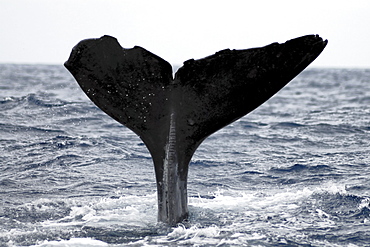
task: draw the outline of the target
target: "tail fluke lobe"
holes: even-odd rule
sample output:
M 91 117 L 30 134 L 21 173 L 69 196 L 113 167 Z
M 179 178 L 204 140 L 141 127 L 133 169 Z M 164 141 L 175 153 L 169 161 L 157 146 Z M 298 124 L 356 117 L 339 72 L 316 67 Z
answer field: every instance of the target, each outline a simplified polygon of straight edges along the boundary
M 267 100 L 282 88 L 312 62 L 323 50 L 327 43 L 317 36 L 309 35 L 292 40 L 282 44 L 275 43 L 265 47 L 243 50 L 224 50 L 200 60 L 190 60 L 184 63 L 183 67 L 179 69 L 175 76 L 175 81 L 181 85 L 181 105 L 179 111 L 185 114 L 184 120 L 194 123 L 192 127 L 186 135 L 198 140 L 204 138 L 230 123 L 252 111 Z
M 104 36 L 99 39 L 94 39 L 81 41 L 73 50 L 69 59 L 65 64 L 66 68 L 71 72 L 83 90 L 87 95 L 96 105 L 110 116 L 142 137 L 146 131 L 153 129 L 155 125 L 159 125 L 165 114 L 165 109 L 168 108 L 167 98 L 168 90 L 172 81 L 172 67 L 168 62 L 140 47 L 135 47 L 131 49 L 125 49 L 121 47 L 115 38 L 108 36 Z
M 213 133 L 250 112 L 267 100 L 282 88 L 312 62 L 324 49 L 328 42 L 315 35 L 308 35 L 288 41 L 283 44 L 274 43 L 265 47 L 242 50 L 224 50 L 203 59 L 186 61 L 172 79 L 172 66 L 161 58 L 140 47 L 125 49 L 121 47 L 115 38 L 109 36 L 81 41 L 73 50 L 69 59 L 65 65 L 91 100 L 111 117 L 123 124 L 139 135 L 151 153 L 155 166 L 158 194 L 158 220 L 171 224 L 175 224 L 188 216 L 187 203 L 187 183 L 188 165 L 194 152 L 204 139 Z

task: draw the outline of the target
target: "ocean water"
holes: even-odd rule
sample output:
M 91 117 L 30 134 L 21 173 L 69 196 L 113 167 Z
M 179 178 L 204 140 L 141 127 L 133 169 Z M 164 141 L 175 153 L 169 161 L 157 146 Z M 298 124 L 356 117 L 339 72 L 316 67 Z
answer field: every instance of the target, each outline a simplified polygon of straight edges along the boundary
M 145 146 L 135 134 L 109 117 L 90 102 L 69 73 L 62 65 L 16 65 L 2 64 L 0 68 L 0 246 L 241 246 L 370 246 L 370 69 L 307 69 L 270 100 L 251 113 L 209 137 L 196 152 L 189 167 L 189 204 L 190 216 L 188 222 L 172 228 L 157 222 L 156 188 L 152 160 Z

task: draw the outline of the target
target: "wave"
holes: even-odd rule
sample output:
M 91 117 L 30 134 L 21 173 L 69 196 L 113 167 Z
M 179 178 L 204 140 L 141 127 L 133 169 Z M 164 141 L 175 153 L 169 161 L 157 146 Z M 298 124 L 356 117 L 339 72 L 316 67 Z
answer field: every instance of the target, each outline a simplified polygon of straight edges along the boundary
M 173 228 L 156 223 L 156 194 L 149 194 L 145 196 L 130 196 L 118 195 L 112 198 L 89 199 L 85 198 L 63 199 L 52 200 L 42 199 L 13 208 L 6 208 L 1 212 L 0 219 L 7 224 L 19 224 L 16 228 L 24 230 L 16 235 L 6 235 L 7 240 L 11 239 L 20 245 L 35 244 L 36 238 L 39 243 L 45 241 L 40 246 L 50 244 L 61 245 L 66 243 L 87 242 L 92 238 L 96 240 L 95 244 L 160 245 L 204 244 L 209 245 L 228 243 L 232 245 L 249 244 L 269 245 L 271 238 L 279 237 L 285 241 L 302 245 L 307 242 L 318 240 L 327 234 L 327 230 L 336 231 L 343 231 L 343 226 L 337 228 L 336 222 L 346 223 L 349 227 L 354 224 L 362 224 L 370 219 L 369 198 L 350 194 L 341 187 L 328 183 L 319 186 L 301 189 L 255 191 L 251 190 L 232 190 L 228 189 L 218 190 L 208 196 L 189 197 L 191 214 L 188 222 Z M 343 243 L 351 240 L 350 235 L 341 239 Z M 29 228 L 37 225 L 37 234 Z M 65 241 L 47 241 L 50 239 L 60 239 Z M 306 235 L 305 239 L 300 238 L 301 234 Z M 317 229 L 314 233 L 311 228 Z M 5 240 L 3 235 L 0 239 Z
M 328 165 L 314 165 L 312 166 L 300 164 L 294 164 L 294 165 L 284 168 L 274 168 L 270 169 L 270 172 L 277 173 L 308 173 L 312 174 L 321 173 L 329 173 L 334 172 L 335 169 L 331 167 Z
M 57 129 L 45 128 L 30 126 L 21 125 L 6 123 L 7 124 L 1 123 L 0 124 L 0 131 L 2 131 L 8 133 L 13 133 L 26 132 L 31 133 L 29 132 L 38 133 L 52 133 L 57 134 L 64 133 L 64 131 Z
M 17 97 L 12 97 L 14 96 L 3 98 L 5 99 L 0 100 L 0 104 L 3 110 L 8 110 L 17 107 L 43 107 L 47 108 L 56 107 L 60 107 L 65 105 L 69 103 L 66 101 L 54 99 L 49 99 L 55 94 L 44 94 L 46 93 L 37 94 L 31 93 L 33 94 L 28 94 L 27 96 Z
M 271 128 L 293 128 L 306 127 L 306 125 L 293 122 L 281 122 L 276 124 Z

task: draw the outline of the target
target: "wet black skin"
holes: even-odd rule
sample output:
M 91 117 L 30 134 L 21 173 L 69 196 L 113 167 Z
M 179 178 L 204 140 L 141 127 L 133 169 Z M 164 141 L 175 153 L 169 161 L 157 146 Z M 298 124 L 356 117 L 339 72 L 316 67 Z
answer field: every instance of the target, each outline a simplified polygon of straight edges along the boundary
M 65 67 L 70 71 L 85 93 L 96 105 L 110 116 L 136 133 L 146 145 L 153 159 L 157 183 L 158 199 L 158 220 L 172 226 L 188 217 L 187 186 L 188 165 L 195 151 L 206 137 L 252 111 L 276 93 L 310 64 L 314 61 L 327 45 L 327 41 L 316 35 L 307 35 L 286 42 L 282 44 L 274 43 L 264 47 L 241 50 L 223 50 L 203 59 L 186 61 L 172 79 L 172 66 L 161 58 L 140 47 L 129 49 L 122 48 L 116 39 L 110 36 L 104 36 L 98 39 L 83 40 L 74 47 Z

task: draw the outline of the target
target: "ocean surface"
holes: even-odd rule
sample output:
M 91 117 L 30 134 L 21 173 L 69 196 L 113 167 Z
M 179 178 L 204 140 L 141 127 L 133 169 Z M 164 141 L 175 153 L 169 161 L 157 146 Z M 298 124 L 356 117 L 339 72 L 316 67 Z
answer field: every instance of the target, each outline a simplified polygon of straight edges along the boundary
M 185 223 L 172 228 L 157 222 L 157 209 L 156 188 L 153 164 L 147 149 L 135 134 L 106 115 L 87 98 L 67 70 L 61 65 L 18 65 L 2 64 L 0 68 L 0 246 L 241 246 L 370 246 L 370 69 L 307 69 L 271 99 L 251 113 L 209 137 L 197 150 L 190 165 L 188 184 L 190 219 Z

